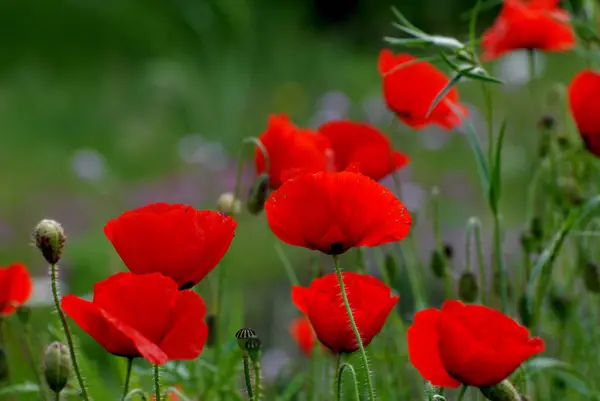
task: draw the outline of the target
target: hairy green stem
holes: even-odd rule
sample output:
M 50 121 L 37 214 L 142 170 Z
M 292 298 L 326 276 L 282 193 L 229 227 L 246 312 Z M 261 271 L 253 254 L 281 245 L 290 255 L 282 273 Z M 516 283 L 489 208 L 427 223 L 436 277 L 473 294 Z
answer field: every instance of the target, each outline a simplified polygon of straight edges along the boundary
M 260 359 L 258 358 L 253 358 L 252 360 L 253 368 L 255 376 L 254 379 L 255 379 L 254 384 L 254 401 L 259 401 L 260 399 L 261 374 L 261 370 Z
M 57 264 L 51 264 L 51 285 L 54 303 L 62 325 L 65 335 L 74 371 L 80 387 L 81 395 L 84 401 L 89 401 L 89 397 L 87 393 L 86 386 L 79 368 L 79 364 L 78 364 L 73 341 L 66 317 L 61 307 L 60 302 L 57 279 Z
M 244 375 L 247 392 L 247 393 L 250 399 L 254 398 L 253 397 L 253 392 L 251 380 L 249 361 L 249 357 L 247 352 L 245 351 L 244 350 L 242 355 L 243 361 Z
M 337 384 L 336 391 L 336 401 L 341 401 L 342 390 L 341 390 L 343 375 L 345 371 L 349 371 L 351 375 L 353 382 L 354 386 L 354 397 L 356 401 L 360 401 L 360 393 L 358 387 L 356 376 L 356 373 L 352 365 L 348 363 L 344 363 L 340 365 L 340 361 L 338 358 L 338 365 L 336 369 Z
M 338 256 L 334 255 L 333 257 L 337 276 L 340 289 L 350 324 L 354 333 L 360 353 L 366 374 L 369 397 L 369 401 L 375 401 L 375 394 L 372 381 L 368 358 L 362 342 L 362 339 L 354 318 L 351 307 L 349 303 L 341 269 Z
M 341 353 L 336 356 L 335 374 L 333 382 L 334 388 L 334 394 L 336 398 L 337 401 L 341 401 L 341 377 L 339 373 L 341 365 L 342 358 L 342 354 Z
M 154 388 L 156 401 L 161 401 L 160 386 L 160 378 L 159 365 L 154 363 L 153 368 Z
M 133 363 L 133 358 L 129 357 L 131 358 L 127 358 L 127 363 L 125 379 L 124 384 L 124 388 L 122 398 L 124 401 L 126 398 L 128 393 L 131 375 Z

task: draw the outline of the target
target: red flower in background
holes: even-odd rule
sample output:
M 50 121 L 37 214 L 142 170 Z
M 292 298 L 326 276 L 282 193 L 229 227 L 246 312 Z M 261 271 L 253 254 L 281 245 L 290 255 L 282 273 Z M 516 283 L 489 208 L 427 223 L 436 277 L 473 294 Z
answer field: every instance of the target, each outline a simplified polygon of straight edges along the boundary
M 197 210 L 190 206 L 179 204 L 156 203 L 126 212 L 117 218 L 110 220 L 104 228 L 104 232 L 130 271 L 137 274 L 159 272 L 175 280 L 181 289 L 191 288 L 204 278 L 218 263 L 227 251 L 233 238 L 236 225 L 234 220 L 220 212 Z
M 345 308 L 336 274 L 332 273 L 314 280 L 308 288 L 297 286 L 292 286 L 292 300 L 299 310 L 307 316 L 320 342 L 334 353 L 349 353 L 358 350 L 358 345 Z M 384 283 L 372 276 L 349 272 L 342 272 L 343 280 L 356 324 L 361 335 L 364 347 L 368 345 L 381 330 L 387 318 L 400 297 L 391 295 L 391 290 Z
M 420 60 L 409 54 L 399 54 L 395 55 L 389 50 L 385 49 L 380 52 L 378 66 L 379 71 L 383 79 L 383 92 L 386 103 L 391 110 L 396 113 L 400 120 L 414 129 L 421 129 L 431 124 L 436 124 L 444 129 L 449 130 L 461 124 L 463 118 L 468 114 L 468 110 L 460 103 L 457 88 L 452 88 L 435 107 L 428 117 L 427 112 L 437 96 L 446 86 L 449 82 L 448 77 L 434 66 L 426 61 Z
M 600 98 L 597 97 L 600 90 L 600 74 L 590 70 L 584 70 L 577 74 L 570 84 L 568 93 L 570 110 L 581 137 L 589 151 L 600 158 Z
M 170 360 L 188 360 L 196 358 L 201 353 L 208 334 L 207 326 L 204 320 L 206 309 L 204 302 L 199 295 L 191 291 L 179 291 L 176 283 L 170 278 L 157 273 L 142 275 L 127 273 L 118 273 L 95 285 L 93 301 L 87 301 L 73 295 L 64 296 L 61 303 L 65 313 L 73 319 L 78 326 L 86 332 L 111 354 L 131 358 L 140 356 L 155 364 L 163 364 Z
M 314 131 L 300 129 L 293 124 L 286 115 L 270 115 L 267 128 L 259 138 L 266 149 L 269 159 L 269 184 L 272 189 L 278 188 L 286 178 L 282 179 L 282 174 L 286 173 L 289 177 L 290 172 L 296 171 L 303 172 L 314 172 L 327 170 L 328 162 L 327 152 L 329 144 L 326 138 L 318 135 Z M 257 174 L 263 173 L 265 169 L 265 160 L 258 146 L 255 151 L 255 162 Z
M 482 57 L 487 60 L 495 59 L 509 52 L 519 49 L 536 49 L 546 51 L 565 51 L 571 49 L 575 46 L 575 34 L 569 22 L 570 18 L 567 12 L 559 8 L 559 0 L 505 0 L 500 13 L 492 26 L 483 34 L 482 45 L 484 52 Z
M 398 151 L 393 150 L 390 140 L 378 130 L 367 124 L 340 120 L 326 123 L 319 127 L 319 133 L 329 139 L 334 155 L 335 166 L 337 171 L 342 171 L 352 165 L 357 166 L 362 174 L 378 181 L 390 174 L 395 170 L 409 164 L 409 157 Z
M 461 383 L 476 387 L 494 386 L 508 377 L 526 360 L 536 354 L 544 351 L 544 343 L 539 337 L 531 338 L 527 329 L 499 311 L 480 305 L 466 305 L 458 301 L 450 300 L 445 302 L 441 310 L 430 308 L 417 313 L 407 335 L 410 360 L 424 378 L 436 386 L 451 387 L 458 387 Z
M 315 343 L 315 339 L 313 329 L 308 318 L 304 316 L 295 319 L 291 323 L 289 328 L 291 336 L 297 344 L 301 351 L 307 356 L 311 356 Z
M 265 204 L 266 216 L 271 229 L 280 240 L 291 245 L 299 246 L 329 254 L 341 254 L 353 247 L 374 246 L 402 240 L 409 232 L 412 220 L 406 208 L 388 189 L 369 178 L 355 172 L 345 171 L 340 173 L 328 172 L 302 175 L 287 181 L 277 190 L 273 192 Z
M 30 275 L 25 266 L 20 263 L 14 263 L 4 268 L 0 267 L 0 317 L 5 317 L 13 313 L 30 298 L 32 290 L 32 284 Z

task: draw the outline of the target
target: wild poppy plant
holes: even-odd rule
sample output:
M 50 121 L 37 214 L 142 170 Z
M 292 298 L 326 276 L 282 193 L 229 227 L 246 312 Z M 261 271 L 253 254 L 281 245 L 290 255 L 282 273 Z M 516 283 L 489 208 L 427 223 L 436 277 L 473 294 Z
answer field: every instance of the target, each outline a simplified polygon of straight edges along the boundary
M 291 323 L 289 327 L 290 333 L 292 337 L 297 344 L 300 350 L 307 356 L 311 356 L 315 343 L 315 339 L 313 329 L 308 318 L 304 316 L 295 319 Z
M 570 83 L 568 93 L 570 110 L 581 137 L 589 151 L 596 156 L 600 157 L 600 100 L 597 95 L 600 90 L 600 73 L 587 69 L 578 73 Z
M 180 204 L 156 203 L 125 212 L 117 218 L 110 220 L 104 228 L 105 234 L 129 270 L 137 274 L 159 272 L 175 280 L 181 289 L 191 288 L 204 278 L 218 263 L 228 249 L 233 239 L 236 224 L 234 220 L 220 212 L 195 209 L 191 206 Z
M 191 291 L 179 291 L 176 283 L 170 278 L 157 273 L 139 275 L 128 273 L 118 273 L 95 285 L 92 303 L 73 295 L 64 296 L 61 303 L 64 311 L 80 327 L 109 352 L 116 355 L 131 358 L 140 356 L 155 364 L 163 364 L 170 360 L 188 360 L 196 358 L 201 353 L 208 334 L 207 326 L 204 320 L 206 309 L 204 302 L 199 295 Z
M 320 342 L 334 353 L 349 353 L 357 351 L 359 347 L 354 333 L 348 321 L 348 316 L 342 299 L 341 290 L 335 273 L 331 273 L 314 280 L 308 288 L 297 286 L 292 286 L 292 300 L 299 310 L 307 316 Z M 369 275 L 343 271 L 342 276 L 357 327 L 360 333 L 363 345 L 367 346 L 381 330 L 388 316 L 398 301 L 399 296 L 392 296 L 390 288 L 376 278 Z
M 495 59 L 509 52 L 520 49 L 535 49 L 552 52 L 565 51 L 571 49 L 575 46 L 575 35 L 570 23 L 569 14 L 564 10 L 559 8 L 559 0 L 504 0 L 501 11 L 493 25 L 483 34 L 482 45 L 484 51 L 482 57 L 487 60 Z
M 329 143 L 327 138 L 318 135 L 313 131 L 301 129 L 295 126 L 286 115 L 270 115 L 267 128 L 259 138 L 267 152 L 269 160 L 269 186 L 273 189 L 278 188 L 283 183 L 282 174 L 297 172 L 315 172 L 325 170 L 329 164 L 328 155 Z M 257 174 L 264 173 L 266 166 L 266 161 L 258 146 L 255 151 L 255 163 Z
M 333 255 L 342 254 L 352 247 L 375 246 L 402 240 L 409 232 L 412 220 L 408 211 L 392 192 L 368 177 L 352 171 L 342 172 L 322 172 L 302 175 L 287 181 L 277 190 L 273 192 L 265 204 L 266 216 L 271 229 L 280 240 L 291 245 L 299 246 Z
M 5 317 L 13 313 L 30 298 L 32 290 L 32 283 L 30 275 L 25 266 L 20 263 L 14 263 L 4 268 L 0 267 L 0 317 Z
M 377 129 L 367 124 L 343 120 L 338 120 L 325 123 L 318 128 L 319 133 L 329 139 L 333 152 L 336 171 L 342 171 L 352 165 L 357 166 L 361 173 L 377 181 L 409 163 L 409 157 L 393 149 L 390 140 Z
M 436 98 L 449 82 L 448 77 L 434 66 L 428 62 L 418 59 L 411 55 L 402 53 L 395 55 L 389 50 L 385 49 L 380 52 L 378 68 L 383 80 L 383 94 L 388 107 L 406 124 L 415 129 L 421 129 L 431 124 L 435 124 L 449 131 L 462 123 L 462 118 L 468 114 L 468 109 L 459 103 L 458 89 L 453 88 L 442 98 L 428 115 L 428 111 Z
M 447 300 L 440 311 L 432 308 L 417 312 L 407 335 L 410 360 L 424 378 L 436 386 L 451 387 L 458 387 L 461 383 L 471 386 L 483 387 L 494 386 L 506 379 L 512 373 L 526 360 L 532 356 L 544 351 L 544 342 L 538 337 L 531 338 L 527 329 L 499 311 L 480 305 L 466 305 L 459 301 Z

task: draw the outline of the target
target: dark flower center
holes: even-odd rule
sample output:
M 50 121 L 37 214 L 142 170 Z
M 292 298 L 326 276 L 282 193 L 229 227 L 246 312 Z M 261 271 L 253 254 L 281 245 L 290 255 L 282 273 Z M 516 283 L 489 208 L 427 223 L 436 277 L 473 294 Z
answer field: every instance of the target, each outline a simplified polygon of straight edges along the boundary
M 331 244 L 329 249 L 327 252 L 327 254 L 334 255 L 338 255 L 344 253 L 346 250 L 343 244 L 339 242 L 335 242 Z
M 179 290 L 184 290 L 191 289 L 195 284 L 194 282 L 190 281 L 188 281 L 179 287 Z

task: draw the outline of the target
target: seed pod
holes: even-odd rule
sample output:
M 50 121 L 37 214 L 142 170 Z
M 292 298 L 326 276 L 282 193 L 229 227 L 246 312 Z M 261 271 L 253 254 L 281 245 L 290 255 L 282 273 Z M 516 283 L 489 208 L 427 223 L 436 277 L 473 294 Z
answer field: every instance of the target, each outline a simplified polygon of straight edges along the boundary
M 249 338 L 246 344 L 246 349 L 251 360 L 255 363 L 259 361 L 261 353 L 261 349 L 262 345 L 260 340 L 258 337 Z
M 396 278 L 396 274 L 397 270 L 396 263 L 394 258 L 392 254 L 387 254 L 385 257 L 385 265 L 384 263 L 386 273 L 387 273 L 388 278 L 392 283 Z
M 246 351 L 247 349 L 247 345 L 249 340 L 253 338 L 257 338 L 257 336 L 253 329 L 249 328 L 242 328 L 236 332 L 235 337 L 237 338 L 239 347 L 242 351 Z
M 261 213 L 264 208 L 264 204 L 267 199 L 269 191 L 269 177 L 267 173 L 263 173 L 256 179 L 251 189 L 249 197 L 247 203 L 247 208 L 249 212 L 253 215 L 257 215 Z
M 441 278 L 445 277 L 447 271 L 446 263 L 446 259 L 444 255 L 440 250 L 437 249 L 432 252 L 430 264 L 430 267 L 433 273 L 436 277 Z
M 444 243 L 443 246 L 443 253 L 445 257 L 446 261 L 451 261 L 454 255 L 454 250 L 453 246 L 447 243 Z
M 504 380 L 504 381 L 495 386 L 489 387 L 481 387 L 479 388 L 481 392 L 488 400 L 493 401 L 522 401 L 521 395 L 515 388 L 508 380 Z
M 589 261 L 584 265 L 583 274 L 584 284 L 587 289 L 593 293 L 600 293 L 600 267 L 596 262 Z
M 66 237 L 62 226 L 54 220 L 44 219 L 36 226 L 33 236 L 36 245 L 46 260 L 50 264 L 56 264 L 61 258 Z
M 46 348 L 44 363 L 44 373 L 45 379 L 50 389 L 56 393 L 59 393 L 66 385 L 71 374 L 72 368 L 69 352 L 66 346 L 59 342 L 53 342 Z
M 2 382 L 9 378 L 9 371 L 8 360 L 6 352 L 3 347 L 0 347 L 0 382 Z
M 459 298 L 463 301 L 468 303 L 472 303 L 476 301 L 478 297 L 479 288 L 476 276 L 472 272 L 466 271 L 461 276 L 459 280 L 458 288 Z
M 232 193 L 224 193 L 220 195 L 220 196 L 217 202 L 217 209 L 221 212 L 227 215 L 231 216 L 239 213 L 241 209 L 241 204 L 239 199 L 235 199 L 235 195 Z

